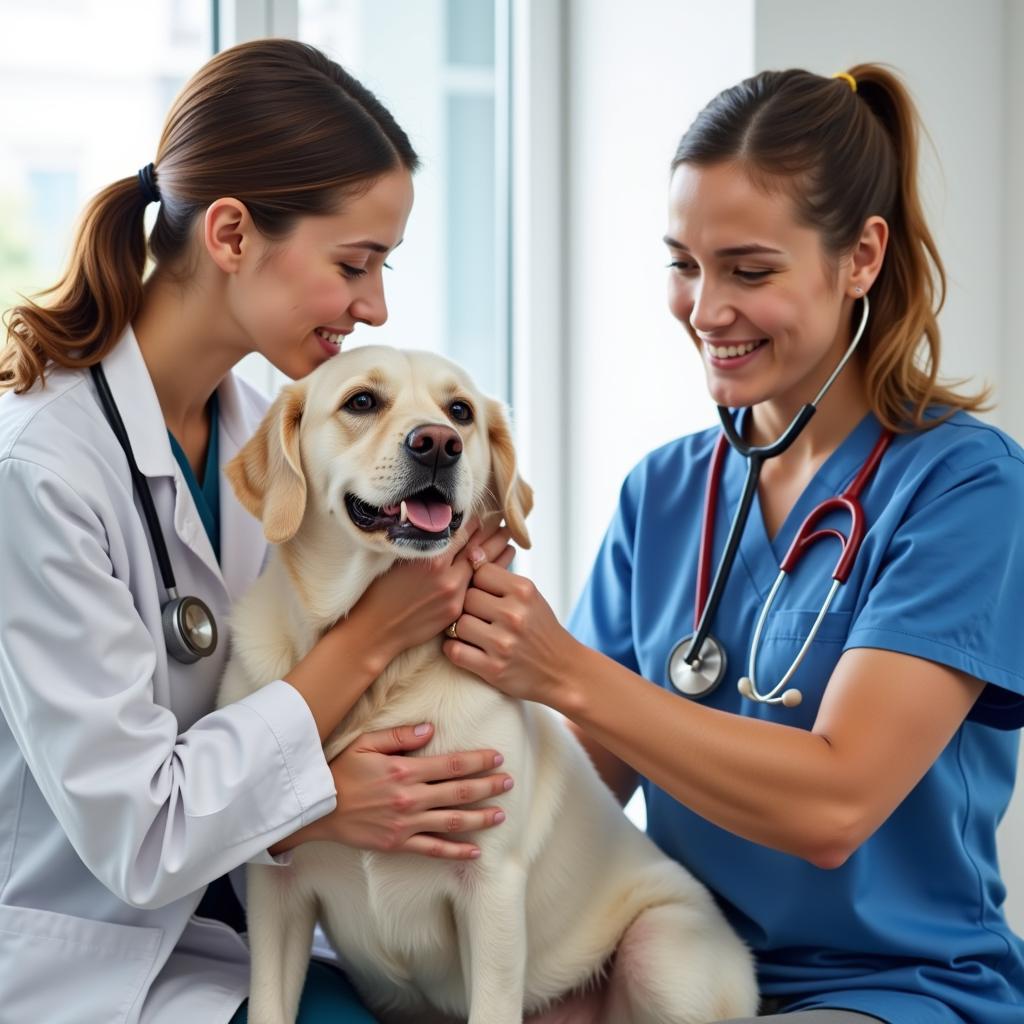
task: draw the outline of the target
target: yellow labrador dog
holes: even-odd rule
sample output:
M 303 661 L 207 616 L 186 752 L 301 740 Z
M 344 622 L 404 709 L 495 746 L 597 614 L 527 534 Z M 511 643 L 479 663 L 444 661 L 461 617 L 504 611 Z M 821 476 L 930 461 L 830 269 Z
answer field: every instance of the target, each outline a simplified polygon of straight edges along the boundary
M 436 725 L 432 742 L 412 756 L 494 746 L 517 785 L 495 801 L 508 815 L 504 825 L 475 834 L 480 859 L 462 862 L 357 850 L 337 843 L 313 842 L 294 848 L 291 867 L 248 866 L 248 911 L 253 972 L 249 1013 L 251 1024 L 285 1024 L 294 1020 L 317 919 L 365 1000 L 383 1021 L 468 1021 L 472 1024 L 518 1024 L 530 1012 L 547 1021 L 605 1024 L 696 1024 L 755 1012 L 757 996 L 751 958 L 702 885 L 631 824 L 560 717 L 543 706 L 512 700 L 446 661 L 438 638 L 399 657 L 368 690 L 324 746 L 329 760 L 364 732 L 428 720 Z M 520 546 L 529 546 L 524 520 L 533 496 L 518 474 L 508 425 L 501 405 L 481 395 L 461 368 L 435 354 L 366 346 L 339 355 L 302 381 L 284 388 L 256 434 L 226 469 L 241 502 L 262 520 L 267 538 L 275 544 L 267 569 L 236 609 L 232 651 L 219 703 L 234 701 L 287 672 L 396 559 L 432 557 L 445 550 L 466 516 L 501 512 Z

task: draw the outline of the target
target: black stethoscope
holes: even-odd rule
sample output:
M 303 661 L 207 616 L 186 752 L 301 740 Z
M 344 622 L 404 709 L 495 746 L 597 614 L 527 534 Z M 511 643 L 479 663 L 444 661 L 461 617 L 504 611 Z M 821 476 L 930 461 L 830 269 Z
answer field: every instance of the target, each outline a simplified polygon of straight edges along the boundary
M 759 616 L 751 648 L 748 673 L 737 682 L 742 695 L 757 702 L 796 707 L 803 697 L 798 689 L 784 689 L 809 649 L 840 585 L 848 578 L 865 532 L 864 514 L 858 497 L 894 436 L 884 430 L 856 477 L 841 495 L 827 499 L 808 513 L 780 566 L 780 571 Z M 718 406 L 723 432 L 717 442 L 710 465 L 702 525 L 695 598 L 694 632 L 680 640 L 669 656 L 667 670 L 671 684 L 678 692 L 692 699 L 702 699 L 715 690 L 726 673 L 726 649 L 711 635 L 710 627 L 721 600 L 749 514 L 764 461 L 784 453 L 798 437 L 859 344 L 868 320 L 869 302 L 864 295 L 862 317 L 853 340 L 838 365 L 811 403 L 804 406 L 774 444 L 759 447 L 748 444 L 739 434 L 729 408 Z M 783 580 L 808 548 L 818 540 L 830 536 L 838 539 L 843 548 L 832 577 L 833 583 L 813 625 L 798 654 L 780 682 L 763 695 L 757 688 L 755 670 L 761 634 L 770 608 Z M 747 459 L 747 471 L 742 494 L 731 524 L 726 544 L 708 594 L 717 496 L 727 444 Z M 816 523 L 829 512 L 843 510 L 852 516 L 849 537 L 832 528 L 815 530 Z
M 127 432 L 101 366 L 97 363 L 89 368 L 95 382 L 102 407 L 116 437 L 126 456 L 135 488 L 141 503 L 144 517 L 168 597 L 161 609 L 164 638 L 168 654 L 179 663 L 190 664 L 214 653 L 218 639 L 217 626 L 212 613 L 204 602 L 193 596 L 179 597 L 168 552 L 147 481 L 137 466 Z

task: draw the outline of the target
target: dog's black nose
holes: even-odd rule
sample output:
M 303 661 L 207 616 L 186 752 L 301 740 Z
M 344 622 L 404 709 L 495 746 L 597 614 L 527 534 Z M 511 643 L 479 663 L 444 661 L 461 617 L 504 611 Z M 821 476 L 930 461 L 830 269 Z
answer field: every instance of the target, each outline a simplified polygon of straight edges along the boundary
M 463 447 L 461 438 L 455 430 L 443 425 L 428 424 L 416 427 L 405 437 L 405 446 L 414 460 L 436 470 L 450 468 L 459 460 Z

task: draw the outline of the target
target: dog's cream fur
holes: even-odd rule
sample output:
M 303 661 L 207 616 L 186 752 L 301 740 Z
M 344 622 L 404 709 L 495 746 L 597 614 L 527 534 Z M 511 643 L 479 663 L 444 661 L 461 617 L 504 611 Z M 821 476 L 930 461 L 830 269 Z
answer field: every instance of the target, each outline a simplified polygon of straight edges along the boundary
M 502 753 L 516 787 L 487 803 L 507 812 L 504 824 L 472 835 L 483 854 L 475 861 L 434 860 L 406 853 L 363 851 L 318 841 L 294 848 L 291 866 L 248 868 L 248 915 L 253 968 L 249 1018 L 252 1024 L 283 1024 L 294 1020 L 316 920 L 320 921 L 356 986 L 381 1019 L 422 1023 L 468 1019 L 471 1024 L 508 1024 L 553 1006 L 545 1020 L 622 1024 L 694 1024 L 754 1013 L 757 997 L 751 958 L 702 886 L 630 823 L 561 718 L 541 705 L 511 700 L 453 665 L 441 654 L 439 638 L 403 654 L 376 680 L 324 746 L 329 760 L 361 733 L 424 721 L 435 723 L 435 736 L 412 756 L 492 747 Z M 462 370 L 437 355 L 366 346 L 340 355 L 303 381 L 285 388 L 254 437 L 227 469 L 240 500 L 261 519 L 274 549 L 267 569 L 238 607 L 233 622 L 233 650 L 218 702 L 231 702 L 287 672 L 397 558 L 431 556 L 451 543 L 446 537 L 424 552 L 398 547 L 383 534 L 360 531 L 346 512 L 346 492 L 377 506 L 396 503 L 409 467 L 403 439 L 424 422 L 458 427 L 465 447 L 452 475 L 455 511 L 502 514 L 519 544 L 529 546 L 524 520 L 533 497 L 519 476 L 502 406 L 480 395 Z M 343 407 L 360 391 L 373 392 L 380 404 L 368 415 Z M 454 398 L 468 402 L 476 414 L 472 425 L 453 421 L 448 414 Z

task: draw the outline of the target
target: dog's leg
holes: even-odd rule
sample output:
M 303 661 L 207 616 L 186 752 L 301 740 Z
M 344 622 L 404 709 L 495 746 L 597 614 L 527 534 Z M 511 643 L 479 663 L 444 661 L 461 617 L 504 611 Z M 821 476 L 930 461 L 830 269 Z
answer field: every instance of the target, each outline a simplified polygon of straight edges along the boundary
M 250 865 L 247 870 L 247 910 L 251 959 L 251 975 L 248 1017 L 250 1024 L 293 1024 L 296 1018 L 303 985 L 308 968 L 318 907 L 314 894 L 296 885 L 294 876 L 288 867 L 273 867 L 265 865 Z
M 751 1016 L 756 1012 L 758 997 L 750 966 L 750 954 L 727 927 L 724 919 L 710 918 L 707 913 L 681 902 L 654 907 L 642 912 L 628 928 L 617 948 L 607 989 L 603 1024 L 704 1024 L 708 1021 Z
M 469 1006 L 468 1024 L 522 1024 L 526 960 L 526 927 L 525 912 L 526 874 L 522 867 L 507 862 L 495 871 L 485 871 L 468 881 L 456 908 L 459 942 Z
M 601 984 L 585 991 L 572 993 L 554 1005 L 527 1018 L 524 1024 L 601 1024 L 604 1020 L 604 1009 L 605 993 Z M 628 1024 L 624 1020 L 617 1024 Z

